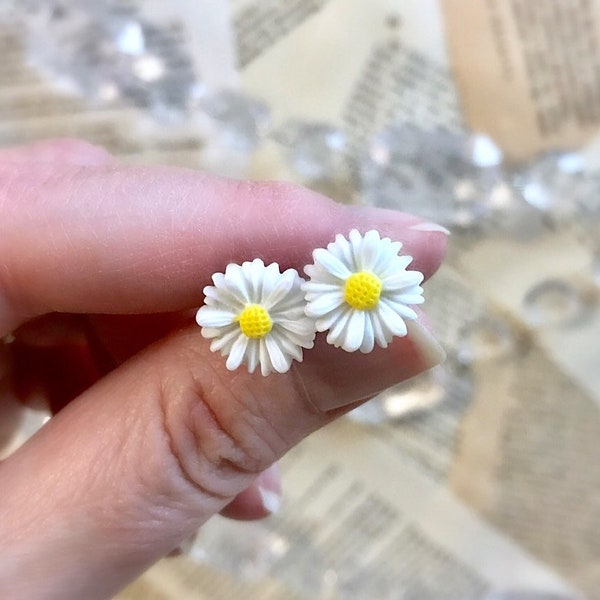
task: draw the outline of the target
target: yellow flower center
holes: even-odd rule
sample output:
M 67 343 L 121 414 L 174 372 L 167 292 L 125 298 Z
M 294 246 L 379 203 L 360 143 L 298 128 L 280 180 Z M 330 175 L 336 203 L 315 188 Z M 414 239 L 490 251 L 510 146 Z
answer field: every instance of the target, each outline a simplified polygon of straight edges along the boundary
M 272 321 L 268 312 L 263 306 L 256 304 L 251 304 L 246 306 L 242 312 L 236 317 L 242 333 L 249 338 L 261 338 L 268 334 L 271 330 L 273 325 Z
M 354 273 L 347 278 L 344 289 L 344 300 L 353 308 L 359 310 L 369 310 L 374 308 L 378 304 L 382 289 L 382 282 L 377 276 L 370 272 L 363 271 Z

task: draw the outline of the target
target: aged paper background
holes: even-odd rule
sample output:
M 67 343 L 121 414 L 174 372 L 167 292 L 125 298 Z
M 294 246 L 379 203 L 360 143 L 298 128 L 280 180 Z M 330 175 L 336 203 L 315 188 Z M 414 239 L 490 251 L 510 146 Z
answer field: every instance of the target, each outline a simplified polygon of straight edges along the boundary
M 213 565 L 228 548 L 220 546 L 219 534 L 230 526 L 216 519 L 198 536 L 196 556 L 165 559 L 120 595 L 119 599 L 212 599 L 376 598 L 465 600 L 496 597 L 493 593 L 537 591 L 544 598 L 600 598 L 600 357 L 600 312 L 592 311 L 582 327 L 533 331 L 522 322 L 520 305 L 528 287 L 549 276 L 566 276 L 577 282 L 588 265 L 589 255 L 576 230 L 548 231 L 533 244 L 496 237 L 485 241 L 454 240 L 447 264 L 427 286 L 428 314 L 447 349 L 455 349 L 466 310 L 473 316 L 495 310 L 511 321 L 522 341 L 518 354 L 505 361 L 477 366 L 470 382 L 454 389 L 444 404 L 422 416 L 379 427 L 360 426 L 347 420 L 308 439 L 284 460 L 285 500 L 282 512 L 263 524 L 238 529 L 250 537 L 275 536 L 280 554 L 259 578 L 243 578 Z M 212 36 L 197 3 L 185 2 L 176 8 L 192 11 L 180 33 L 198 50 L 198 68 L 214 87 L 239 84 L 243 90 L 265 98 L 279 122 L 291 116 L 339 124 L 358 146 L 397 116 L 456 129 L 466 125 L 493 135 L 512 159 L 528 158 L 543 148 L 580 146 L 597 132 L 599 54 L 591 52 L 600 29 L 597 22 L 599 2 L 452 1 L 420 0 L 233 0 L 225 5 L 214 0 L 211 10 Z M 131 108 L 90 109 L 81 100 L 57 91 L 25 64 L 19 30 L 9 29 L 0 35 L 0 142 L 3 146 L 56 136 L 79 136 L 104 145 L 127 161 L 199 167 L 207 163 L 203 126 L 149 135 Z M 240 176 L 294 179 L 275 144 L 266 142 L 250 164 L 236 165 Z M 574 55 L 558 52 L 556 39 L 569 47 L 575 37 Z M 215 53 L 224 61 L 217 70 L 205 56 Z M 524 35 L 523 28 L 535 29 L 535 35 Z M 234 53 L 241 72 L 235 73 Z

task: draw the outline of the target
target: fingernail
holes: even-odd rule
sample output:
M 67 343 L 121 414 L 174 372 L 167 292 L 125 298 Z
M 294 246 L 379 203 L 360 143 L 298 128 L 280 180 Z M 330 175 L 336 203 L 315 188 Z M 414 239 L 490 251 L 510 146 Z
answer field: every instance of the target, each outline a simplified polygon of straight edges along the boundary
M 422 362 L 422 366 L 423 370 L 427 370 L 443 362 L 446 358 L 446 352 L 433 335 L 427 328 L 418 321 L 411 321 L 407 323 L 408 336 L 417 351 L 416 353 L 420 358 Z
M 369 354 L 351 353 L 327 345 L 322 336 L 317 336 L 314 353 L 307 353 L 304 362 L 297 370 L 308 399 L 317 409 L 327 412 L 371 397 L 390 387 L 422 373 L 443 361 L 446 355 L 443 349 L 430 332 L 420 323 L 412 321 L 407 324 L 408 336 L 394 339 L 386 349 L 377 347 Z M 317 396 L 311 390 L 320 390 Z
M 276 492 L 263 488 L 259 486 L 258 490 L 261 497 L 262 504 L 265 511 L 271 514 L 275 514 L 280 510 L 281 506 L 281 496 Z
M 432 222 L 423 222 L 410 226 L 408 229 L 425 232 L 437 232 L 442 233 L 446 235 L 451 235 L 451 231 L 445 227 L 436 223 Z
M 261 500 L 262 505 L 266 513 L 275 514 L 280 510 L 282 502 L 279 466 L 275 463 L 260 475 L 257 480 L 257 487 Z

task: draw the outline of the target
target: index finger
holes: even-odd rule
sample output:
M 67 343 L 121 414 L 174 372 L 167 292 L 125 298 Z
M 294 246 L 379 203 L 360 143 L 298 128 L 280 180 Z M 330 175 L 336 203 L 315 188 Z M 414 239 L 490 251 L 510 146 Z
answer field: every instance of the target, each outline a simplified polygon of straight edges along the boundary
M 404 251 L 416 259 L 411 267 L 429 275 L 438 267 L 445 245 L 445 236 L 435 231 L 423 231 L 411 228 L 420 222 L 417 218 L 392 211 L 343 206 L 309 190 L 285 183 L 262 183 L 228 180 L 189 170 L 172 168 L 106 167 L 84 167 L 11 164 L 0 170 L 0 334 L 10 331 L 28 318 L 49 312 L 108 313 L 140 313 L 178 310 L 199 305 L 202 289 L 214 271 L 222 271 L 227 264 L 261 257 L 266 263 L 277 262 L 283 267 L 301 268 L 310 261 L 312 249 L 327 244 L 338 232 L 344 234 L 354 227 L 363 230 L 377 228 L 382 234 L 404 243 Z

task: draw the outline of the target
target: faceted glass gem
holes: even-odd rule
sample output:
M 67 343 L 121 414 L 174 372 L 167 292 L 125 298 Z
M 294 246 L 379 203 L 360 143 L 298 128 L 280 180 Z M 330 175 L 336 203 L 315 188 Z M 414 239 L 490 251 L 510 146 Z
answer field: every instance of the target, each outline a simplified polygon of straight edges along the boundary
M 525 295 L 523 301 L 523 312 L 525 320 L 533 327 L 548 327 L 568 325 L 573 323 L 583 314 L 585 306 L 581 294 L 570 282 L 558 279 L 547 279 L 533 286 Z
M 185 39 L 177 33 L 176 24 L 149 21 L 136 6 L 112 0 L 98 3 L 94 0 L 54 0 L 50 1 L 30 0 L 23 18 L 28 32 L 26 39 L 29 63 L 44 74 L 95 103 L 108 103 L 119 102 L 146 110 L 157 119 L 181 119 L 187 116 L 198 82 L 192 58 Z
M 206 95 L 200 103 L 200 109 L 215 123 L 216 133 L 222 146 L 236 152 L 245 153 L 251 153 L 256 149 L 269 129 L 271 118 L 270 110 L 266 103 L 252 96 L 232 90 L 220 90 L 214 93 Z

